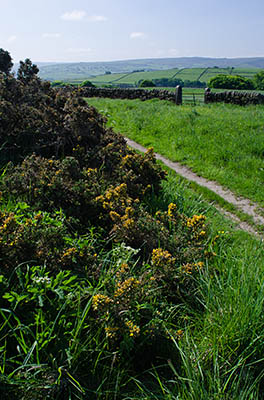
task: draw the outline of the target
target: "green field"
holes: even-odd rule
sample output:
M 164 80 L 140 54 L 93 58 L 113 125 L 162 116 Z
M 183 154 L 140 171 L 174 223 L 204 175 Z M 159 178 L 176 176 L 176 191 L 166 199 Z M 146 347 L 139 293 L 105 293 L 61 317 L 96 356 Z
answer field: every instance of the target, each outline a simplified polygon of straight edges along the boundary
M 105 74 L 93 76 L 82 74 L 82 69 L 80 68 L 80 75 L 77 79 L 77 75 L 70 75 L 65 81 L 77 84 L 81 84 L 83 80 L 87 79 L 98 86 L 105 84 L 121 84 L 136 85 L 141 80 L 150 80 L 164 78 L 177 79 L 193 81 L 199 80 L 206 83 L 213 77 L 219 74 L 230 75 L 228 74 L 245 76 L 247 78 L 253 78 L 255 74 L 260 70 L 256 68 L 247 69 L 245 68 L 234 69 L 226 68 L 181 68 L 183 69 L 174 68 L 166 70 L 149 71 L 141 72 L 129 72 Z M 63 72 L 60 79 L 63 80 Z
M 155 151 L 174 161 L 178 161 L 192 168 L 196 173 L 209 179 L 214 180 L 229 188 L 237 194 L 247 197 L 264 206 L 264 134 L 263 130 L 264 122 L 264 106 L 250 106 L 246 108 L 224 104 L 202 105 L 194 108 L 190 106 L 175 107 L 175 105 L 157 100 L 142 103 L 140 100 L 130 101 L 103 99 L 89 99 L 88 103 L 95 106 L 108 117 L 108 124 L 126 136 L 147 147 L 153 146 Z
M 173 69 L 156 71 L 137 72 L 125 73 L 115 73 L 107 75 L 99 75 L 95 77 L 91 77 L 90 79 L 95 85 L 114 83 L 132 84 L 136 84 L 140 80 L 151 80 L 161 78 L 175 78 L 183 80 L 183 81 L 188 80 L 192 81 L 199 80 L 202 82 L 207 82 L 213 77 L 219 74 L 225 74 L 240 75 L 249 78 L 251 78 L 260 70 L 256 68 L 254 69 L 235 69 L 231 70 L 230 68 L 189 68 L 177 69 Z

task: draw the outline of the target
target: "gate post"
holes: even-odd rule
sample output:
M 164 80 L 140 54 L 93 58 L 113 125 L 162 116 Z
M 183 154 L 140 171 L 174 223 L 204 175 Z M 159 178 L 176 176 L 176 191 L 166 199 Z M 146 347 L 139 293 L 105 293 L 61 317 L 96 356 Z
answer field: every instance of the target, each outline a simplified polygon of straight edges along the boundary
M 211 91 L 210 88 L 206 88 L 204 94 L 204 103 L 206 104 L 210 102 L 209 98 L 210 96 Z
M 179 85 L 176 86 L 175 95 L 175 101 L 176 105 L 182 105 L 182 87 Z

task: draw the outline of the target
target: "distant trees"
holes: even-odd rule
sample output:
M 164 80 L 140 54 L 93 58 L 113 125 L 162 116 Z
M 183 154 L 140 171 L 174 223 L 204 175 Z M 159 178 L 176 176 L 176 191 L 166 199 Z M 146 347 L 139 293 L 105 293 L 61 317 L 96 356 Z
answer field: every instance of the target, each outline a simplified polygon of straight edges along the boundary
M 195 88 L 205 88 L 207 86 L 206 83 L 207 82 L 202 82 L 198 80 L 193 81 L 187 80 L 185 80 L 184 83 L 184 87 Z
M 254 81 L 256 89 L 263 90 L 264 90 L 264 70 L 261 70 L 261 71 L 254 75 Z
M 157 78 L 159 79 L 153 79 L 152 82 L 158 87 L 175 87 L 179 85 L 183 87 L 201 88 L 205 88 L 206 87 L 206 83 L 205 82 L 197 81 L 193 81 L 187 80 L 183 81 L 182 79 L 162 78 Z M 139 81 L 140 83 L 143 81 Z
M 176 87 L 178 85 L 184 86 L 184 82 L 180 79 L 162 78 L 158 78 L 160 79 L 153 79 L 153 83 L 154 82 L 156 86 L 161 87 Z
M 4 50 L 5 49 L 0 48 L 0 72 L 6 73 L 8 75 L 10 72 L 13 66 L 12 59 L 8 51 Z
M 209 87 L 214 88 L 229 89 L 246 90 L 250 90 L 254 89 L 254 82 L 250 79 L 238 75 L 236 76 L 219 74 L 209 80 L 208 85 Z
M 141 80 L 143 81 L 139 81 L 139 87 L 156 87 L 155 83 L 151 80 Z
M 95 86 L 91 81 L 87 80 L 86 80 L 82 82 L 80 86 L 83 87 L 95 87 Z

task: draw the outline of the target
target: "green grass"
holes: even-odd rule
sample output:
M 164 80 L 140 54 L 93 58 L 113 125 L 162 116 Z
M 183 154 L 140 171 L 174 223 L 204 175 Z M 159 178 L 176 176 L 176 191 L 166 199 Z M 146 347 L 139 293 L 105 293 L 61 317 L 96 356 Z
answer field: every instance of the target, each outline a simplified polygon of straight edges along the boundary
M 152 79 L 156 79 L 166 77 L 170 78 L 174 75 L 177 70 L 178 69 L 171 69 L 169 70 L 164 71 L 162 70 L 154 71 L 123 73 L 114 73 L 110 75 L 100 75 L 91 79 L 92 82 L 96 84 L 101 83 L 107 83 L 105 82 L 112 83 L 119 83 L 136 84 L 139 80 Z
M 194 193 L 190 185 L 170 171 L 168 182 L 164 184 L 164 192 L 168 199 L 173 199 L 186 214 L 198 213 L 204 213 L 210 222 L 213 234 L 219 230 L 221 238 L 218 247 L 215 262 L 217 273 L 213 275 L 208 275 L 203 281 L 200 287 L 204 306 L 206 311 L 204 315 L 197 315 L 192 326 L 188 328 L 183 340 L 175 344 L 180 350 L 183 367 L 182 374 L 175 372 L 175 384 L 178 390 L 177 395 L 173 399 L 245 399 L 262 398 L 264 392 L 260 392 L 259 383 L 263 381 L 264 319 L 263 315 L 264 289 L 264 261 L 263 244 L 242 231 L 234 231 L 234 224 L 223 217 L 210 205 L 204 201 L 203 197 Z
M 263 131 L 264 121 L 264 106 L 257 106 L 241 107 L 222 104 L 206 105 L 194 107 L 190 106 L 175 107 L 175 105 L 157 100 L 145 102 L 137 101 L 127 101 L 104 99 L 89 99 L 88 103 L 95 106 L 108 117 L 108 125 L 130 138 L 147 147 L 153 146 L 155 151 L 174 161 L 178 161 L 188 166 L 196 173 L 209 179 L 214 180 L 227 187 L 237 194 L 258 202 L 263 207 L 264 205 L 264 135 Z

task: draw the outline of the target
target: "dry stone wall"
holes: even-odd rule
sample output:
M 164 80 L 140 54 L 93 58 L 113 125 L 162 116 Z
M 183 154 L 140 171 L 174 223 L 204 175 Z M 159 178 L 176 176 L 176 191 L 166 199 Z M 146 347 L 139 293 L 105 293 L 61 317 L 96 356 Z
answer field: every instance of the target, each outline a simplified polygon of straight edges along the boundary
M 250 92 L 252 93 L 247 92 L 233 91 L 228 91 L 216 93 L 211 92 L 208 88 L 205 91 L 205 95 L 204 102 L 207 103 L 212 103 L 219 102 L 230 103 L 240 105 L 260 104 L 264 104 L 264 95 L 261 94 L 256 92 Z
M 155 90 L 157 89 L 151 90 L 138 89 L 120 88 L 94 88 L 83 88 L 79 89 L 80 93 L 83 97 L 99 97 L 117 99 L 139 99 L 143 101 L 152 99 L 157 98 L 161 100 L 166 100 L 175 102 L 175 92 L 164 90 Z

